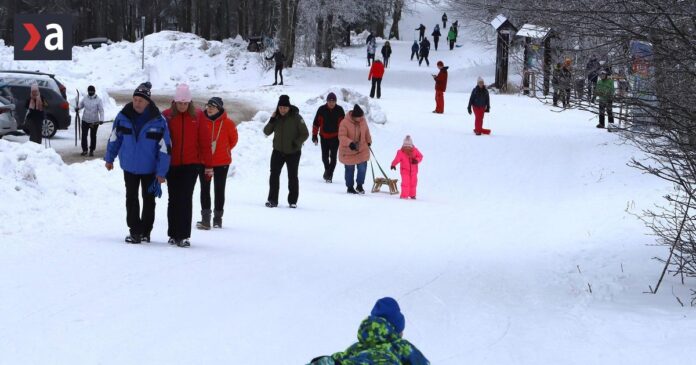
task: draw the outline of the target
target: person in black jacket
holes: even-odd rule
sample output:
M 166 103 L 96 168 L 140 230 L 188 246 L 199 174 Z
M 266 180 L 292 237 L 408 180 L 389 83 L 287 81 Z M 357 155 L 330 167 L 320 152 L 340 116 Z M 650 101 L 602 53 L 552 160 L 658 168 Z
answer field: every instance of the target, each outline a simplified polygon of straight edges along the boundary
M 442 19 L 443 29 L 444 29 L 448 28 L 446 26 L 448 19 L 447 14 L 445 13 L 443 13 Z
M 412 50 L 411 57 L 411 61 L 412 61 L 414 56 L 416 56 L 418 60 L 419 58 L 419 46 L 417 41 L 415 39 L 414 41 L 411 50 Z
M 590 59 L 586 65 L 586 75 L 588 82 L 588 100 L 592 103 L 594 103 L 596 99 L 596 96 L 594 92 L 597 84 L 599 73 L 601 66 L 596 56 L 592 55 Z
M 419 32 L 419 41 L 422 41 L 425 37 L 425 33 L 426 27 L 422 24 L 420 24 L 420 26 L 414 30 L 418 30 Z
M 560 86 L 561 68 L 561 64 L 560 62 L 556 64 L 552 73 L 553 100 L 553 106 L 557 106 L 558 100 L 561 94 Z
M 278 74 L 280 74 L 281 81 L 279 85 L 283 85 L 283 75 L 282 71 L 284 66 L 285 58 L 284 54 L 282 53 L 280 49 L 277 49 L 271 57 L 266 57 L 266 60 L 270 61 L 271 60 L 275 60 L 275 81 L 273 85 L 278 85 Z
M 26 101 L 25 108 L 27 112 L 24 123 L 30 133 L 30 141 L 35 143 L 42 144 L 42 130 L 43 122 L 45 119 L 45 110 L 48 105 L 40 94 L 38 83 L 33 83 L 31 86 L 30 98 Z
M 392 53 L 392 49 L 389 41 L 386 41 L 382 48 L 381 49 L 381 53 L 383 57 L 384 61 L 384 65 L 386 69 L 387 67 L 388 69 L 389 59 Z
M 472 106 L 475 117 L 475 126 L 474 133 L 477 135 L 485 134 L 487 135 L 491 133 L 491 129 L 483 129 L 483 121 L 484 113 L 490 113 L 490 98 L 483 79 L 480 76 L 477 81 L 477 86 L 472 90 L 467 110 L 470 115 L 472 114 Z
M 427 65 L 428 66 L 429 66 L 429 62 L 428 58 L 430 49 L 430 43 L 426 36 L 420 44 L 420 51 L 419 66 L 421 65 L 423 60 L 425 60 Z
M 321 137 L 321 143 L 322 159 L 324 166 L 324 172 L 323 177 L 326 183 L 331 183 L 336 165 L 338 149 L 339 148 L 338 129 L 341 122 L 345 116 L 344 108 L 337 104 L 337 96 L 332 92 L 326 97 L 327 103 L 319 108 L 316 113 L 313 124 L 312 141 L 316 146 L 319 141 L 319 137 Z
M 439 25 L 435 25 L 434 31 L 433 31 L 431 35 L 432 35 L 434 43 L 434 47 L 437 52 L 438 48 L 438 45 L 441 34 L 440 30 Z

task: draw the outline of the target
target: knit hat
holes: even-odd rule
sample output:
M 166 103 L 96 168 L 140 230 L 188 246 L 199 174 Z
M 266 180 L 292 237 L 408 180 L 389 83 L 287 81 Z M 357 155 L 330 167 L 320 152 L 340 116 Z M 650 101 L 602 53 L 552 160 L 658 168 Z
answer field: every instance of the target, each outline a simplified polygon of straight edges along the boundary
M 403 143 L 402 147 L 414 147 L 414 145 L 412 139 L 410 135 L 407 135 L 404 140 Z
M 352 117 L 356 117 L 357 118 L 362 117 L 364 116 L 364 112 L 361 107 L 357 104 L 355 104 L 353 109 L 352 112 Z
M 223 110 L 223 104 L 224 106 L 222 99 L 218 97 L 212 97 L 208 102 L 207 104 L 210 105 L 215 106 L 217 109 L 222 110 Z
M 279 98 L 278 104 L 279 108 L 280 106 L 289 107 L 291 106 L 290 101 L 290 99 L 288 95 L 281 95 Z
M 337 99 L 336 95 L 332 92 L 330 92 L 327 96 L 326 100 L 329 101 L 337 101 Z
M 486 84 L 485 83 L 482 77 L 479 76 L 477 79 L 477 83 L 482 83 Z
M 190 90 L 187 84 L 179 84 L 176 88 L 174 99 L 175 102 L 191 102 L 192 100 L 192 95 Z
M 371 316 L 384 318 L 391 324 L 392 324 L 398 333 L 404 332 L 405 324 L 405 319 L 396 300 L 390 297 L 386 297 L 378 300 L 375 304 L 371 312 Z
M 444 67 L 444 65 L 443 61 L 438 61 L 437 64 L 438 67 Z
M 93 85 L 89 85 L 87 89 L 89 93 L 91 91 L 96 91 L 95 87 Z
M 141 83 L 135 90 L 133 94 L 133 96 L 138 96 L 143 98 L 149 101 L 151 101 L 150 97 L 151 95 L 151 89 L 152 85 L 149 81 L 147 82 Z

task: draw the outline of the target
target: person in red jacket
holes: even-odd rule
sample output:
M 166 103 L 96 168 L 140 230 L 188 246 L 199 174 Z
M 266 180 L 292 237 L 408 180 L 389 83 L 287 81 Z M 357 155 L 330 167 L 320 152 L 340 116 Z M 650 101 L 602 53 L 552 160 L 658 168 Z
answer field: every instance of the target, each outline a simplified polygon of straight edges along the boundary
M 176 89 L 174 100 L 170 109 L 166 110 L 163 114 L 168 123 L 172 141 L 171 164 L 167 177 L 169 190 L 168 219 L 168 227 L 169 243 L 182 247 L 189 247 L 192 222 L 192 200 L 195 184 L 200 170 L 205 166 L 205 173 L 212 177 L 212 158 L 210 132 L 207 124 L 199 122 L 200 111 L 193 106 L 191 92 L 186 84 L 179 84 Z
M 375 97 L 375 90 L 378 100 L 381 96 L 381 83 L 385 70 L 384 65 L 381 60 L 378 59 L 372 63 L 368 77 L 368 80 L 372 80 L 372 85 L 370 93 L 370 97 L 373 98 Z
M 225 188 L 229 167 L 232 161 L 232 150 L 238 142 L 238 132 L 234 121 L 229 118 L 224 108 L 222 98 L 214 97 L 207 102 L 205 111 L 201 115 L 201 123 L 209 125 L 211 139 L 213 179 L 215 200 L 214 205 L 213 227 L 222 229 L 222 217 L 224 212 L 225 196 Z M 212 227 L 210 223 L 211 217 L 211 179 L 205 174 L 200 174 L 201 191 L 200 195 L 202 220 L 196 223 L 198 229 L 208 230 Z
M 319 137 L 321 137 L 321 141 L 322 161 L 324 165 L 324 171 L 323 178 L 326 183 L 331 183 L 336 165 L 339 143 L 338 134 L 340 123 L 344 119 L 345 115 L 344 109 L 339 105 L 337 105 L 337 96 L 331 91 L 326 98 L 327 103 L 318 108 L 313 122 L 312 141 L 316 147 L 319 142 Z
M 435 82 L 435 95 L 436 107 L 433 113 L 437 113 L 441 114 L 444 113 L 444 94 L 446 90 L 447 85 L 448 71 L 447 73 L 448 68 L 442 61 L 438 61 L 437 66 L 440 71 L 437 75 L 433 75 Z

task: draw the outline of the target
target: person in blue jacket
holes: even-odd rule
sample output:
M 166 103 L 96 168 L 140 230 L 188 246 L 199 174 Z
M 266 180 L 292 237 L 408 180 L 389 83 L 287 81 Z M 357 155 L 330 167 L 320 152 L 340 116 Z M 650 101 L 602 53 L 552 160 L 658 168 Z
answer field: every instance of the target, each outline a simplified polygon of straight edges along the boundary
M 127 104 L 116 117 L 114 121 L 105 156 L 105 168 L 112 171 L 114 159 L 118 156 L 123 171 L 126 188 L 127 223 L 131 234 L 124 239 L 128 243 L 150 242 L 150 234 L 153 227 L 155 216 L 155 195 L 161 195 L 159 184 L 163 184 L 170 165 L 171 141 L 167 123 L 157 107 L 151 99 L 151 85 L 148 81 L 139 85 L 134 92 L 132 102 Z M 143 204 L 142 215 L 140 210 L 139 195 L 141 187 L 142 191 Z

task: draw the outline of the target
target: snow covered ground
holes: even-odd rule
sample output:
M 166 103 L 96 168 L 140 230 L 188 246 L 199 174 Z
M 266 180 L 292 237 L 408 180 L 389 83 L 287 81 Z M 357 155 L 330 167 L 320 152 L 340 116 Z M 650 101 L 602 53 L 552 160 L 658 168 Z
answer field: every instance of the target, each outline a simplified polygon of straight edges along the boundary
M 637 151 L 619 143 L 618 136 L 596 130 L 591 115 L 577 111 L 558 113 L 527 97 L 493 95 L 491 112 L 484 122 L 494 133 L 488 137 L 472 135 L 473 118 L 465 112 L 469 94 L 478 75 L 491 79 L 494 54 L 464 39 L 461 49 L 433 52 L 429 69 L 408 61 L 411 41 L 393 42 L 394 55 L 383 81 L 383 99 L 371 101 L 372 116 L 385 124 L 372 123 L 373 148 L 385 169 L 408 133 L 423 153 L 417 201 L 403 201 L 386 193 L 346 196 L 339 164 L 333 185 L 323 183 L 319 147 L 305 143 L 300 169 L 300 197 L 298 210 L 287 209 L 285 183 L 281 181 L 281 208 L 265 209 L 271 141 L 260 132 L 280 93 L 288 93 L 310 124 L 319 96 L 342 87 L 367 95 L 369 88 L 364 48 L 356 47 L 337 52 L 337 69 L 294 68 L 286 73 L 287 87 L 265 88 L 273 74 L 258 71 L 246 81 L 235 84 L 209 77 L 192 83 L 198 89 L 252 100 L 262 113 L 239 127 L 240 137 L 228 186 L 224 230 L 194 231 L 190 250 L 166 244 L 166 190 L 158 205 L 152 244 L 125 245 L 124 189 L 121 171 L 107 172 L 98 160 L 66 166 L 52 150 L 0 140 L 0 239 L 0 364 L 268 364 L 304 364 L 314 356 L 342 350 L 354 341 L 358 325 L 378 298 L 391 295 L 399 301 L 406 318 L 405 335 L 435 364 L 578 364 L 683 362 L 696 354 L 692 344 L 696 331 L 694 309 L 680 307 L 673 295 L 687 301 L 688 289 L 669 277 L 658 295 L 642 294 L 657 277 L 660 265 L 650 258 L 666 254 L 628 212 L 650 207 L 670 187 L 625 165 Z M 451 66 L 444 115 L 434 115 L 433 75 L 438 58 Z M 77 53 L 81 68 L 94 67 L 91 77 L 110 81 L 122 89 L 132 89 L 130 72 L 101 66 Z M 206 68 L 198 63 L 186 63 L 177 58 L 157 73 L 160 83 L 173 90 L 176 81 L 168 77 L 188 67 Z M 129 46 L 108 51 L 112 60 L 128 56 Z M 197 219 L 199 207 L 196 190 L 194 210 Z M 61 73 L 62 66 L 45 63 Z

